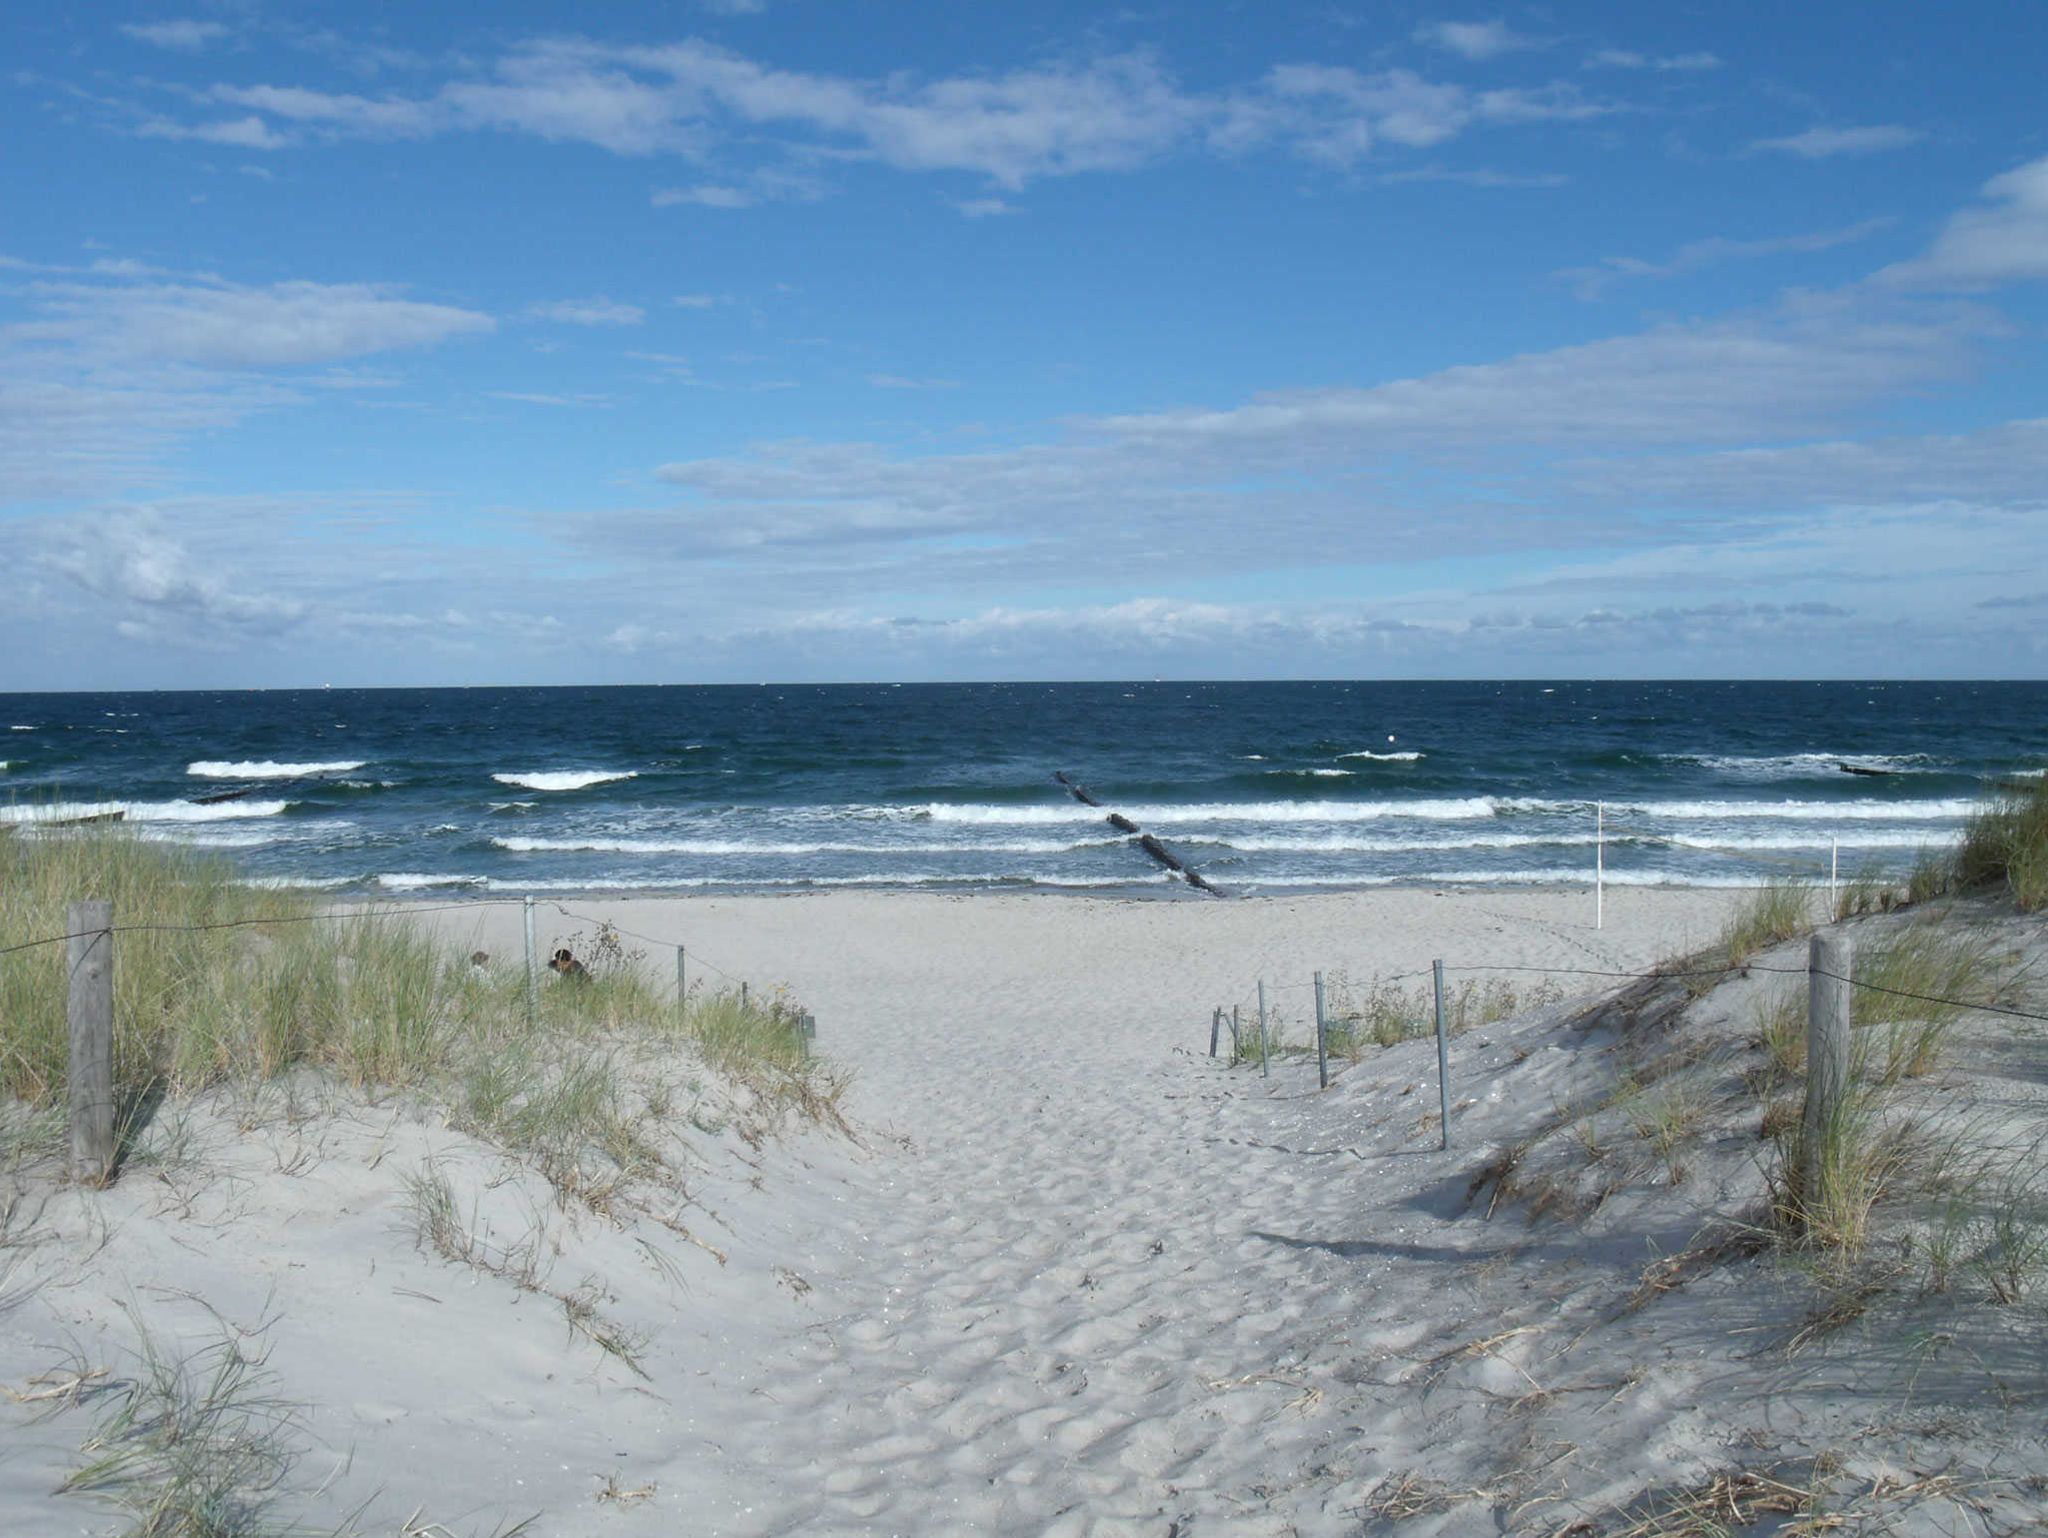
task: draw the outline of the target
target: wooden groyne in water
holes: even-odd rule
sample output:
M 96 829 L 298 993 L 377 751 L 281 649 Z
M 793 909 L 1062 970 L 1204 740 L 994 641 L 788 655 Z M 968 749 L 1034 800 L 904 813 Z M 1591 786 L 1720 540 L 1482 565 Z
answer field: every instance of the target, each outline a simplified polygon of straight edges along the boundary
M 1157 837 L 1143 832 L 1137 824 L 1123 814 L 1111 811 L 1104 818 L 1110 826 L 1134 838 L 1137 847 L 1170 872 L 1179 876 L 1191 886 L 1210 895 L 1220 896 L 1225 895 L 1178 857 Z M 1093 808 L 1102 809 L 1104 804 L 1064 771 L 1056 771 L 1053 777 L 1080 803 Z

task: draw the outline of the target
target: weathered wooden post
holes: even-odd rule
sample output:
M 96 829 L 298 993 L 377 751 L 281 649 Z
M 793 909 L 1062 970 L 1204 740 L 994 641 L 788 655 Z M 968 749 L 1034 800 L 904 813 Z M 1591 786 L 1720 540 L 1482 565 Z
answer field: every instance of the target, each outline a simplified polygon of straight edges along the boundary
M 1262 1078 L 1269 1078 L 1267 1016 L 1263 978 L 1258 983 L 1258 1022 L 1261 1074 Z
M 538 1000 L 538 967 L 533 916 L 534 898 L 530 894 L 524 898 L 524 940 L 527 987 L 527 1017 L 530 1030 L 537 1026 Z
M 1217 1054 L 1220 1037 L 1221 1019 L 1221 1011 L 1220 1006 L 1212 1009 L 1212 1028 L 1209 1049 L 1209 1057 L 1214 1058 Z
M 1831 1138 L 1839 1135 L 1849 1088 L 1851 1045 L 1851 984 L 1854 946 L 1846 936 L 1816 932 L 1810 940 L 1806 1094 L 1802 1127 L 1800 1200 L 1809 1210 L 1827 1203 L 1832 1175 L 1826 1155 Z
M 1240 1010 L 1238 1004 L 1232 1004 L 1230 1011 L 1230 1021 L 1234 1045 L 1242 1042 L 1242 1037 L 1240 1023 Z M 1241 1057 L 1245 1055 L 1241 1046 L 1237 1046 L 1237 1055 Z
M 749 995 L 749 983 L 743 979 L 740 983 L 740 1005 L 743 1012 L 750 1008 Z
M 1447 1034 L 1444 1004 L 1444 981 L 1442 960 L 1437 958 L 1432 964 L 1435 1006 L 1435 1027 L 1439 1072 L 1440 1100 L 1441 1148 L 1447 1151 L 1450 1146 L 1448 1127 L 1449 1112 Z
M 112 904 L 101 899 L 69 903 L 67 910 L 66 966 L 68 975 L 67 1018 L 69 1034 L 68 1072 L 71 1172 L 79 1183 L 103 1187 L 112 1177 L 115 1158 L 114 1090 L 112 1066 L 113 996 Z
M 799 1015 L 797 1022 L 799 1042 L 803 1059 L 808 1062 L 812 1052 L 811 1044 L 816 1032 L 815 1018 L 810 1012 L 804 1012 Z
M 677 1020 L 679 1025 L 686 1023 L 686 1005 L 687 995 L 685 969 L 685 947 L 679 944 L 676 948 L 677 1006 Z
M 1319 1087 L 1326 1089 L 1328 1084 L 1323 975 L 1318 970 L 1314 975 L 1314 988 L 1316 1027 L 1316 1038 L 1319 1078 Z

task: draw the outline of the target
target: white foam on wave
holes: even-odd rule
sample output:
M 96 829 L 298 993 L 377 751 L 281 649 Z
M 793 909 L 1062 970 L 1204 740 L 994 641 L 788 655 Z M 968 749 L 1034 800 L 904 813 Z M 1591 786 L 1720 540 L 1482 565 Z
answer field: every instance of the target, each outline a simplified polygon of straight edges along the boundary
M 205 822 L 282 815 L 293 803 L 284 800 L 266 801 L 241 800 L 205 805 L 186 801 L 65 803 L 0 808 L 0 821 L 20 825 L 34 825 L 110 816 L 119 811 L 124 822 Z
M 1925 753 L 1897 755 L 1807 752 L 1777 755 L 1665 755 L 1669 761 L 1692 764 L 1731 777 L 1757 779 L 1795 778 L 1840 773 L 1843 765 L 1885 773 L 1905 773 L 1939 767 L 1944 761 Z
M 491 840 L 493 846 L 512 853 L 579 852 L 721 856 L 805 856 L 821 854 L 894 855 L 930 853 L 969 853 L 1058 854 L 1124 843 L 1123 837 L 1086 840 L 1021 840 L 1008 842 L 868 843 L 834 842 L 769 842 L 691 839 L 632 839 L 596 835 L 581 837 L 498 837 Z
M 10 730 L 20 732 L 28 732 L 40 729 L 36 725 L 16 724 L 9 727 Z
M 1465 797 L 1390 801 L 1279 801 L 1236 803 L 1182 803 L 1135 805 L 1117 808 L 1142 826 L 1242 822 L 1348 822 L 1407 818 L 1427 820 L 1462 820 L 1492 817 L 1504 804 L 1494 797 Z M 975 824 L 1053 824 L 1101 820 L 1104 810 L 1080 806 L 931 803 L 895 811 L 940 822 Z M 1567 803 L 1542 803 L 1563 808 Z
M 1185 841 L 1194 846 L 1218 846 L 1247 853 L 1395 853 L 1456 849 L 1591 846 L 1597 841 L 1593 833 L 1562 835 L 1473 833 L 1433 839 L 1372 837 L 1337 834 L 1325 836 L 1216 836 Z M 1621 842 L 1616 838 L 1609 838 L 1609 844 Z
M 188 764 L 187 774 L 194 777 L 217 779 L 296 779 L 329 774 L 347 773 L 364 767 L 365 760 L 309 762 L 245 761 L 196 761 Z
M 241 878 L 235 883 L 246 888 L 265 890 L 327 890 L 351 885 L 356 878 L 348 876 L 320 877 L 285 875 Z
M 1881 801 L 1798 801 L 1760 802 L 1715 800 L 1646 802 L 1620 807 L 1609 803 L 1609 816 L 1619 812 L 1674 819 L 1733 819 L 1756 818 L 1822 820 L 1938 821 L 1965 817 L 1977 809 L 1977 802 L 1964 798 Z M 1541 807 L 1556 807 L 1558 803 L 1536 803 Z
M 1264 771 L 1266 775 L 1282 777 L 1341 778 L 1353 777 L 1355 771 L 1322 767 L 1300 769 L 1275 769 Z
M 1419 751 L 1382 752 L 1366 750 L 1337 754 L 1340 760 L 1354 759 L 1391 762 L 1412 762 L 1422 760 L 1426 755 Z
M 375 884 L 388 890 L 400 891 L 421 890 L 444 887 L 486 887 L 492 885 L 488 877 L 469 875 L 399 872 L 380 874 L 374 877 Z
M 1592 885 L 1584 868 L 1532 868 L 1491 871 L 1441 871 L 1366 877 L 1318 874 L 1272 874 L 1228 884 L 1255 889 L 1313 886 L 1379 886 L 1397 883 L 1412 885 L 1431 883 L 1466 886 L 1559 886 L 1588 888 Z M 1610 871 L 1604 877 L 1608 886 L 1715 888 L 1744 888 L 1764 885 L 1769 878 L 1728 875 L 1701 875 L 1651 871 Z
M 1805 850 L 1824 853 L 1830 846 L 1830 835 L 1822 831 L 1811 834 L 1767 835 L 1730 834 L 1721 836 L 1668 835 L 1657 841 L 1687 848 L 1749 850 Z M 1954 842 L 1955 832 L 1852 829 L 1833 840 L 1845 849 L 1866 848 L 1914 848 L 1943 845 Z
M 573 791 L 604 783 L 637 777 L 637 771 L 581 770 L 494 773 L 491 778 L 498 783 L 536 791 L 553 792 Z
M 1083 877 L 983 871 L 974 873 L 881 872 L 844 876 L 798 876 L 767 878 L 724 876 L 518 880 L 485 880 L 482 884 L 491 891 L 524 892 L 568 892 L 720 887 L 747 889 L 815 889 L 883 887 L 924 888 L 966 886 L 1041 887 L 1076 889 L 1124 889 L 1178 879 L 1165 872 L 1108 877 Z

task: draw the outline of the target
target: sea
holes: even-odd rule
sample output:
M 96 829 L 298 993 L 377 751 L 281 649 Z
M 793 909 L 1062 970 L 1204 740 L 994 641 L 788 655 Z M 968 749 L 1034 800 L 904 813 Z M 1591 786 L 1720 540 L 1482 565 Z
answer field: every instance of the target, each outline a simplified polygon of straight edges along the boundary
M 1210 899 L 1157 857 L 1161 851 L 1226 895 L 1412 884 L 1490 886 L 1592 882 L 1719 886 L 1904 873 L 1922 853 L 1947 847 L 1985 795 L 2030 781 L 2048 764 L 2048 683 L 1352 682 L 1331 681 L 486 688 L 0 695 L 0 815 L 21 836 L 72 837 L 84 818 L 116 820 L 140 837 L 217 855 L 248 882 L 368 895 L 916 889 L 961 892 L 1032 889 Z M 1106 819 L 1112 812 L 1158 842 L 1155 852 Z

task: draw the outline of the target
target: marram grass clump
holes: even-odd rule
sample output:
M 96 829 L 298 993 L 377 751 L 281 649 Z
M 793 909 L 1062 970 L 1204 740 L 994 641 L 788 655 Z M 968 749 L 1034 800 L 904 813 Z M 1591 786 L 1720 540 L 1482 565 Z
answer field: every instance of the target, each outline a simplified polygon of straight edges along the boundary
M 536 1016 L 529 1021 L 523 967 L 473 963 L 394 907 L 344 914 L 324 912 L 305 894 L 241 886 L 225 864 L 112 827 L 0 837 L 0 949 L 64 932 L 68 902 L 99 897 L 114 904 L 115 1081 L 124 1104 L 134 1106 L 155 1092 L 189 1095 L 223 1083 L 261 1083 L 302 1067 L 323 1069 L 357 1088 L 416 1088 L 459 1109 L 481 1130 L 528 1132 L 541 1120 L 573 1142 L 579 1129 L 616 1132 L 618 1095 L 605 1042 L 622 1038 L 689 1039 L 707 1061 L 776 1105 L 812 1111 L 835 1100 L 839 1080 L 807 1057 L 794 1005 L 779 998 L 762 1007 L 729 995 L 693 996 L 684 1010 L 652 983 L 609 930 L 584 945 L 592 966 L 581 980 L 543 979 Z M 62 1098 L 67 1068 L 65 946 L 53 944 L 0 955 L 0 1097 L 45 1107 Z
M 2022 911 L 2037 911 L 2048 904 L 2048 775 L 2035 778 L 2028 789 L 2007 788 L 1998 793 L 1970 819 L 1953 860 L 1954 886 L 1963 890 L 2003 888 Z

